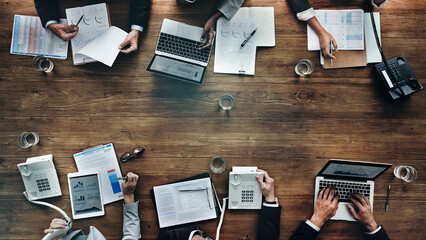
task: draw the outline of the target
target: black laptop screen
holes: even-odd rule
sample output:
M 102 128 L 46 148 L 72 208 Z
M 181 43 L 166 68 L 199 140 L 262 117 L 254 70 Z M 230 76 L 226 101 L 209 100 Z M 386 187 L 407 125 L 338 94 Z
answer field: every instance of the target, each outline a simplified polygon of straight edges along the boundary
M 338 177 L 357 179 L 363 179 L 374 180 L 391 166 L 390 164 L 381 164 L 369 163 L 346 161 L 330 160 L 327 164 L 321 171 L 319 175 Z

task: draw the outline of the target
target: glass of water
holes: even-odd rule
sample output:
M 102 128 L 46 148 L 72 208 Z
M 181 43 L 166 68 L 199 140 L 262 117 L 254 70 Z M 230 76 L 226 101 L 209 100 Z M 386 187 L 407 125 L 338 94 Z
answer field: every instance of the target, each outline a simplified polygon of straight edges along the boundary
M 297 75 L 301 76 L 305 76 L 311 74 L 314 70 L 314 64 L 308 59 L 302 59 L 295 67 L 295 71 Z
M 47 58 L 43 56 L 35 56 L 33 60 L 33 65 L 34 69 L 41 72 L 45 72 L 47 73 L 52 71 L 54 67 L 54 65 L 52 61 Z
M 415 168 L 410 166 L 396 166 L 393 172 L 394 172 L 395 177 L 396 177 L 405 181 L 409 183 L 414 181 L 417 177 L 417 172 Z
M 224 110 L 231 110 L 235 105 L 235 100 L 233 96 L 229 94 L 225 94 L 220 97 L 219 102 L 220 107 Z
M 220 157 L 216 156 L 212 158 L 210 162 L 210 169 L 215 173 L 221 173 L 225 171 L 226 167 L 226 163 L 224 159 Z
M 18 145 L 22 148 L 28 148 L 32 146 L 37 144 L 39 141 L 39 137 L 37 133 L 33 132 L 23 132 L 19 134 L 18 139 Z

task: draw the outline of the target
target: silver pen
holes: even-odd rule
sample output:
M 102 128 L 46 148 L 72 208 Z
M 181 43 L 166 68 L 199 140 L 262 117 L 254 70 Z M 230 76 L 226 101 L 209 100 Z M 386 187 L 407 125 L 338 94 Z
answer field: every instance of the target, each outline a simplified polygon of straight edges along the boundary
M 257 31 L 257 27 L 256 29 L 254 29 L 250 35 L 244 40 L 240 47 L 241 48 L 243 48 L 246 44 L 256 32 Z
M 386 212 L 388 211 L 389 203 L 389 199 L 391 186 L 389 183 L 387 190 L 387 196 L 385 204 L 385 210 Z
M 329 50 L 331 55 L 333 55 L 333 48 L 334 48 L 331 39 L 330 41 L 330 50 Z M 333 66 L 333 60 L 334 59 L 330 58 L 330 66 Z

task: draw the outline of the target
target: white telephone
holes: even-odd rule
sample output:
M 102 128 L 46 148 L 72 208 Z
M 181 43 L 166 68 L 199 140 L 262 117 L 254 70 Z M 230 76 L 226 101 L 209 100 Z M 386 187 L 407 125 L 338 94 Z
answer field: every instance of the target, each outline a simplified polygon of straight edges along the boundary
M 27 194 L 27 197 L 30 201 L 35 200 L 53 197 L 60 196 L 62 195 L 60 186 L 57 174 L 55 167 L 53 163 L 53 154 L 30 158 L 29 157 L 25 163 L 21 163 L 17 165 L 19 170 L 20 170 Z
M 257 167 L 232 167 L 232 170 L 229 174 L 229 202 L 228 209 L 261 209 L 262 203 L 262 196 L 259 184 L 256 179 L 256 176 L 263 176 L 263 172 L 257 172 Z

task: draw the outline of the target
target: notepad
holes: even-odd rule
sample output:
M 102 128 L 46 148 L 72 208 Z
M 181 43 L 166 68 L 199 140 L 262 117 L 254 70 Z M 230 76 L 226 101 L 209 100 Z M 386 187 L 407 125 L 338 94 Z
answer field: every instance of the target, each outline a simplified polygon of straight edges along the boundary
M 322 27 L 334 37 L 337 43 L 339 50 L 364 50 L 364 11 L 361 9 L 355 9 L 351 10 L 315 10 L 316 16 Z M 319 38 L 310 26 L 307 24 L 308 48 L 309 51 L 313 51 L 320 50 Z
M 162 228 L 184 224 L 194 222 L 216 218 L 217 216 L 214 197 L 214 193 L 210 177 L 203 178 L 180 182 L 153 187 L 153 191 L 160 229 Z
M 119 166 L 117 157 L 112 143 L 110 143 L 105 145 L 101 145 L 91 148 L 82 151 L 73 155 L 77 168 L 79 172 L 86 171 L 95 171 L 99 172 L 104 204 L 106 204 L 117 201 L 123 199 L 123 195 L 120 183 L 117 179 L 117 177 L 123 177 Z
M 10 53 L 13 54 L 35 56 L 44 56 L 52 58 L 65 59 L 67 58 L 68 46 L 68 41 L 64 41 L 55 35 L 49 30 L 44 29 L 39 17 L 19 15 L 14 15 L 14 21 Z M 61 19 L 59 23 L 66 24 L 66 19 Z
M 104 2 L 100 4 L 97 4 L 80 7 L 66 9 L 66 14 L 69 25 L 76 24 L 83 14 L 84 16 L 79 25 L 79 32 L 71 41 L 73 60 L 74 65 L 79 65 L 99 61 L 111 68 L 119 52 L 118 46 L 125 40 L 127 33 L 119 28 L 112 26 L 110 28 L 110 22 L 108 8 Z
M 274 7 L 241 7 L 232 18 L 239 19 L 237 18 L 244 19 L 256 19 L 258 25 L 256 46 L 259 47 L 275 47 L 275 34 L 274 11 Z

